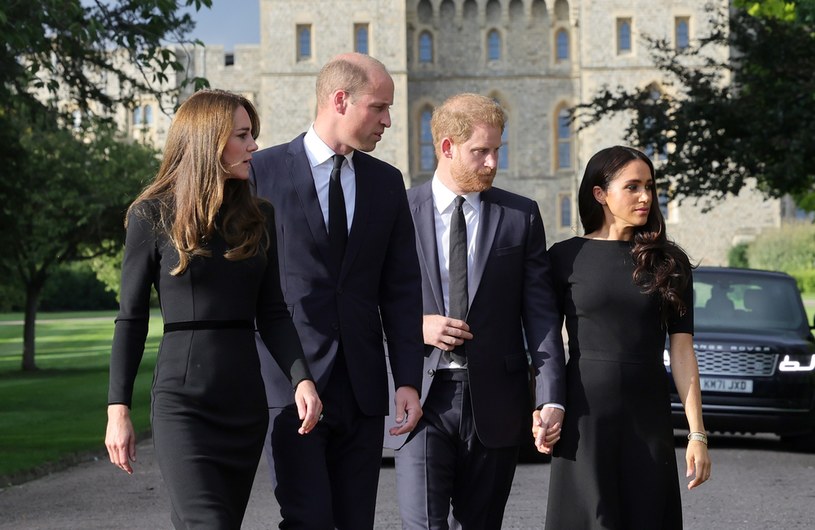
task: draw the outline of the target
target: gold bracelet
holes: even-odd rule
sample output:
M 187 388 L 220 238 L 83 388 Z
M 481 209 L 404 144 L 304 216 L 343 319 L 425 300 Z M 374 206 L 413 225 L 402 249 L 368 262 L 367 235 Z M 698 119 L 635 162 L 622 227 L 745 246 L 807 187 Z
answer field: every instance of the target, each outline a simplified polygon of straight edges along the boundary
M 688 441 L 698 441 L 708 445 L 708 440 L 707 435 L 703 432 L 690 432 L 687 437 Z

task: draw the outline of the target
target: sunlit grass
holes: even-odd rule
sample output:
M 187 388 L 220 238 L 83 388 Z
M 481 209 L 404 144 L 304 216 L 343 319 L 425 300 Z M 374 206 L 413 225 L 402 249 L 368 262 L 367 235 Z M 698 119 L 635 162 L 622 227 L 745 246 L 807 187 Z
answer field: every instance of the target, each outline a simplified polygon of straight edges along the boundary
M 23 323 L 21 314 L 0 314 L 0 456 L 0 476 L 6 482 L 23 477 L 38 469 L 45 469 L 80 455 L 96 451 L 102 454 L 105 428 L 109 357 L 115 314 L 111 312 L 84 312 L 80 313 L 39 313 L 36 328 L 36 361 L 39 371 L 21 372 Z M 145 353 L 134 391 L 132 416 L 137 433 L 145 433 L 149 428 L 149 392 L 161 328 L 161 317 L 156 313 L 152 318 Z
M 815 318 L 815 293 L 804 293 L 802 297 L 808 317 L 808 321 L 812 326 L 813 322 L 813 318 Z

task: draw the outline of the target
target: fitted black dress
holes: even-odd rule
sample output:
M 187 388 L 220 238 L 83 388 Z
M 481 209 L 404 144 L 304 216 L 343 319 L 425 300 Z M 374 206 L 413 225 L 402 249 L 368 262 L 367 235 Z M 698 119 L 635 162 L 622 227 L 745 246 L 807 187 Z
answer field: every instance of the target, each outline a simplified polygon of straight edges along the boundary
M 299 341 L 280 290 L 273 212 L 269 204 L 262 205 L 271 239 L 268 250 L 246 260 L 230 261 L 223 256 L 227 245 L 217 232 L 208 245 L 212 257 L 194 257 L 183 274 L 174 276 L 169 273 L 178 263 L 177 252 L 157 224 L 158 215 L 155 203 L 143 202 L 129 215 L 122 274 L 120 309 L 116 322 L 110 365 L 109 403 L 131 403 L 134 378 L 143 353 L 148 326 L 150 287 L 154 284 L 159 294 L 165 327 L 154 374 L 151 417 L 156 457 L 172 503 L 172 519 L 176 528 L 240 529 L 267 431 L 268 410 L 255 342 L 254 324 L 277 362 L 294 383 L 310 378 Z
M 565 317 L 569 340 L 566 410 L 561 440 L 554 447 L 546 522 L 546 530 L 601 529 L 674 529 L 682 527 L 680 495 L 672 428 L 668 378 L 663 361 L 666 330 L 661 320 L 659 297 L 644 294 L 633 282 L 632 242 L 595 240 L 577 237 L 554 245 L 550 250 L 555 287 L 561 312 Z M 682 317 L 668 318 L 667 333 L 693 333 L 692 290 L 690 283 L 684 297 L 689 311 Z

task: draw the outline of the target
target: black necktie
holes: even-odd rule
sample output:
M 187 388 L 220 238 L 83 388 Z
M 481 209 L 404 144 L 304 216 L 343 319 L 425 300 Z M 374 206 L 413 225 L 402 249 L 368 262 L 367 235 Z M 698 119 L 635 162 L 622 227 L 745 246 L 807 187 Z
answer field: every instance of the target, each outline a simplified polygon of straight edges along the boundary
M 328 230 L 331 254 L 339 271 L 342 262 L 345 250 L 348 234 L 347 219 L 344 196 L 340 178 L 342 162 L 346 159 L 343 155 L 334 154 L 333 159 L 334 164 L 330 174 L 329 191 L 329 195 Z
M 449 317 L 464 320 L 467 314 L 468 306 L 467 253 L 467 229 L 463 210 L 464 196 L 457 196 L 454 203 L 450 226 L 449 281 Z M 464 345 L 456 347 L 450 354 L 452 360 L 461 365 L 465 365 Z

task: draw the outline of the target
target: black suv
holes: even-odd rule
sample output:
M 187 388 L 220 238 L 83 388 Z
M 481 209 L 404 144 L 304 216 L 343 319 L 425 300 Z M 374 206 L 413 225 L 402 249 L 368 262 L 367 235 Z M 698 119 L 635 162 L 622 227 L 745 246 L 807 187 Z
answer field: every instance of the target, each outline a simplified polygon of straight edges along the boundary
M 709 431 L 750 433 L 763 432 L 776 433 L 786 440 L 808 450 L 815 450 L 815 342 L 797 286 L 793 278 L 785 273 L 733 268 L 700 267 L 694 271 L 694 347 L 699 365 L 705 426 Z M 687 429 L 687 424 L 679 397 L 674 392 L 672 399 L 674 427 Z M 667 367 L 669 351 L 666 347 L 665 360 Z

